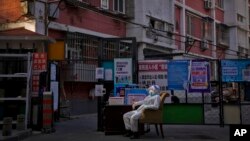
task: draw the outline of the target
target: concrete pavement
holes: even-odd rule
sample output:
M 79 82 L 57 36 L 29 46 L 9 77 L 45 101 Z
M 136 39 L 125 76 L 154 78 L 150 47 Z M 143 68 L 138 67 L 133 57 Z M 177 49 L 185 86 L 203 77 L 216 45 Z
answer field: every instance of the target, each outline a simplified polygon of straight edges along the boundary
M 87 114 L 73 119 L 56 123 L 55 127 L 57 132 L 49 134 L 45 134 L 38 132 L 33 132 L 32 136 L 25 139 L 22 141 L 85 141 L 83 140 L 92 141 L 127 141 L 132 139 L 130 139 L 121 135 L 105 135 L 104 132 L 97 132 L 97 114 Z M 150 127 L 151 131 L 140 137 L 142 138 L 135 140 L 146 141 L 158 140 L 171 141 L 225 141 L 229 141 L 229 126 L 222 127 L 211 125 L 206 126 L 202 125 L 163 125 L 165 137 L 163 140 L 160 136 L 157 136 L 154 126 Z

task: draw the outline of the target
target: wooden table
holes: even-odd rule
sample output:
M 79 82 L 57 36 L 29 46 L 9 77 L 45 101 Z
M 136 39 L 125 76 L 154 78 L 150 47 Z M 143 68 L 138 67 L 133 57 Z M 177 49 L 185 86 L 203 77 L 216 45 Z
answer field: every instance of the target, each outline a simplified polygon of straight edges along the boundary
M 121 134 L 125 133 L 125 128 L 123 120 L 123 114 L 127 112 L 132 110 L 132 106 L 130 105 L 108 105 L 104 107 L 104 115 L 103 119 L 104 123 L 104 129 L 105 135 L 108 135 Z

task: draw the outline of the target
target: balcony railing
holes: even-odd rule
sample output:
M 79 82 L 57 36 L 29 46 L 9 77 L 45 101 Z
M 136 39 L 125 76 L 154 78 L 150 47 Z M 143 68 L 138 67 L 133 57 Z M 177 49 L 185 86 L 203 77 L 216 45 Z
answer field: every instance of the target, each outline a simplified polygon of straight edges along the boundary
M 224 47 L 229 47 L 229 40 L 227 39 L 222 38 L 218 38 L 217 40 L 217 44 L 220 45 L 222 45 Z
M 76 63 L 66 64 L 63 65 L 62 74 L 64 76 L 64 80 L 67 81 L 84 82 L 97 82 L 97 80 L 95 78 L 95 69 L 98 67 L 97 64 L 84 64 L 84 63 L 79 61 L 79 62 Z
M 162 42 L 168 44 L 173 44 L 173 37 L 171 32 L 163 31 L 161 31 L 153 29 L 147 29 L 146 32 L 146 37 L 149 39 L 151 39 L 155 42 Z

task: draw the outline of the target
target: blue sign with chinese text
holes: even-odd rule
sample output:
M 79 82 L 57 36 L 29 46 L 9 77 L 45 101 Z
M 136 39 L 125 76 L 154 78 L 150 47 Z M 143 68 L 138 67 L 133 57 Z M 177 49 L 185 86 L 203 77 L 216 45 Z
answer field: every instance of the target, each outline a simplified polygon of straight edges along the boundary
M 187 88 L 188 80 L 189 68 L 188 70 L 189 65 L 189 61 L 185 60 L 177 60 L 179 61 L 174 60 L 169 62 L 168 63 L 168 89 L 171 90 L 185 90 Z
M 223 60 L 221 61 L 221 65 L 222 81 L 225 82 L 235 82 L 250 81 L 250 61 L 249 59 L 246 59 L 242 60 Z

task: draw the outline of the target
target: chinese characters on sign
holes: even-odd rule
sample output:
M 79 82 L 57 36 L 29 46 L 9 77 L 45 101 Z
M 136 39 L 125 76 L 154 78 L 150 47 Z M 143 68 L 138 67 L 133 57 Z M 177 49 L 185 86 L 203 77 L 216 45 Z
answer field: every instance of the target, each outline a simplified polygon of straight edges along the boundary
M 118 58 L 120 59 L 116 58 L 118 59 L 114 59 L 114 63 L 115 77 L 114 83 L 120 83 L 131 84 L 132 82 L 132 59 L 130 58 Z
M 33 71 L 37 71 L 41 72 L 42 71 L 46 71 L 47 67 L 47 54 L 45 53 L 34 53 L 33 56 L 33 67 L 32 65 Z
M 47 70 L 47 53 L 33 53 L 33 58 L 32 71 L 33 69 L 32 76 L 32 95 L 34 96 L 38 96 L 39 86 L 39 74 L 42 72 Z
M 37 75 L 33 74 L 32 77 L 32 92 L 38 92 L 39 88 L 39 75 Z
M 188 71 L 189 65 L 189 61 L 187 60 L 173 60 L 168 63 L 168 88 L 171 90 L 186 90 L 187 88 L 188 79 L 188 75 L 189 69 Z
M 223 60 L 221 61 L 222 71 L 222 81 L 225 82 L 235 82 L 250 81 L 250 61 L 248 60 Z
M 209 63 L 208 61 L 204 61 L 194 60 L 192 61 L 191 62 L 191 74 L 190 83 L 189 92 L 209 92 Z
M 161 90 L 167 90 L 167 60 L 146 60 L 144 61 L 139 61 L 138 64 L 138 71 L 139 85 L 143 86 L 150 85 L 159 85 Z

